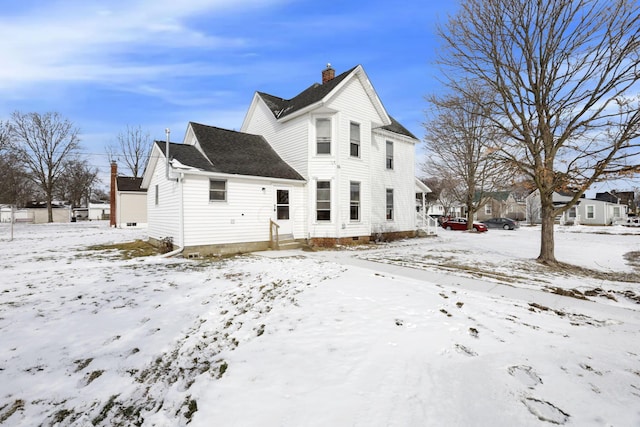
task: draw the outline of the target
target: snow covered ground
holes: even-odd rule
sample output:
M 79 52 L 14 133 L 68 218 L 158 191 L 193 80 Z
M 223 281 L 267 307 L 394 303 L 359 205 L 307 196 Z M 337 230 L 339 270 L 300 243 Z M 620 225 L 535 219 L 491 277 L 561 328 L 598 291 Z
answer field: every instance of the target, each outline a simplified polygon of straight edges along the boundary
M 10 242 L 8 225 L 0 224 L 0 426 L 134 425 L 249 426 L 636 426 L 640 425 L 640 332 L 639 275 L 640 230 L 618 227 L 559 227 L 556 232 L 556 254 L 559 260 L 596 271 L 551 272 L 533 262 L 539 251 L 539 229 L 526 227 L 513 231 L 494 230 L 481 234 L 441 230 L 438 237 L 408 240 L 366 248 L 311 252 L 267 252 L 219 260 L 191 260 L 148 257 L 125 259 L 116 251 L 89 247 L 146 238 L 143 230 L 110 229 L 104 222 L 17 226 Z

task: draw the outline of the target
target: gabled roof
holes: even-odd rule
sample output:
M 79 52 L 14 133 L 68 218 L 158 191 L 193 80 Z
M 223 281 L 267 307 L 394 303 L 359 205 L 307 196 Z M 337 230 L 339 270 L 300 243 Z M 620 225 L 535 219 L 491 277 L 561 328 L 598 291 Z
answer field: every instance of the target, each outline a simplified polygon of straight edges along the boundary
M 146 190 L 141 188 L 140 187 L 142 183 L 142 177 L 135 177 L 117 176 L 116 179 L 116 186 L 119 191 L 138 192 L 146 192 Z
M 357 66 L 337 76 L 323 84 L 315 83 L 293 98 L 288 100 L 264 93 L 258 92 L 272 112 L 276 118 L 281 118 L 322 100 L 346 78 L 350 74 L 357 68 Z
M 182 164 L 190 166 L 190 167 L 210 172 L 215 172 L 215 171 L 210 162 L 206 158 L 195 146 L 171 142 L 170 147 L 169 154 L 171 158 L 176 160 Z M 166 142 L 162 141 L 154 141 L 164 155 L 166 156 Z
M 619 197 L 608 192 L 604 192 L 600 193 L 596 193 L 595 200 L 598 200 L 607 202 L 615 204 L 618 204 L 620 200 Z
M 392 117 L 390 115 L 389 118 L 390 118 L 392 123 L 390 125 L 384 126 L 380 129 L 383 129 L 391 132 L 410 137 L 417 140 L 418 138 L 414 135 L 407 129 Z
M 262 92 L 256 92 L 271 111 L 276 119 L 281 119 L 312 105 L 321 102 L 349 76 L 361 66 L 356 66 L 344 72 L 330 80 L 324 83 L 315 83 L 291 99 L 285 99 Z M 413 134 L 388 114 L 382 113 L 389 117 L 391 123 L 381 128 L 385 130 L 412 138 L 417 139 Z
M 199 145 L 200 151 L 196 145 L 171 143 L 169 156 L 184 166 L 208 172 L 298 180 L 305 180 L 301 175 L 279 157 L 268 142 L 262 136 L 233 131 L 191 122 L 189 124 Z M 166 156 L 166 143 L 159 141 L 155 142 Z

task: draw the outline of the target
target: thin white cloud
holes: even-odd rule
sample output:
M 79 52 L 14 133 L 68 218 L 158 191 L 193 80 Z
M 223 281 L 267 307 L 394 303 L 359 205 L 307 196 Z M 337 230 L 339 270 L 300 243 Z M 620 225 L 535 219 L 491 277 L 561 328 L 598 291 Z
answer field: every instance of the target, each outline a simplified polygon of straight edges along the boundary
M 254 0 L 228 0 L 140 1 L 112 2 L 105 6 L 82 1 L 70 1 L 51 4 L 43 9 L 29 9 L 22 11 L 7 11 L 0 19 L 0 49 L 3 53 L 3 65 L 0 69 L 0 91 L 17 90 L 22 86 L 55 81 L 120 81 L 126 78 L 151 78 L 168 72 L 173 76 L 191 75 L 198 72 L 216 72 L 210 69 L 204 70 L 202 65 L 180 64 L 180 59 L 171 57 L 172 50 L 197 48 L 203 50 L 238 48 L 247 44 L 246 40 L 236 37 L 227 37 L 204 33 L 189 26 L 189 19 L 212 13 L 229 13 L 267 3 Z M 154 54 L 159 56 L 157 60 L 147 64 L 135 58 L 136 53 L 143 55 Z M 160 52 L 168 52 L 164 58 Z

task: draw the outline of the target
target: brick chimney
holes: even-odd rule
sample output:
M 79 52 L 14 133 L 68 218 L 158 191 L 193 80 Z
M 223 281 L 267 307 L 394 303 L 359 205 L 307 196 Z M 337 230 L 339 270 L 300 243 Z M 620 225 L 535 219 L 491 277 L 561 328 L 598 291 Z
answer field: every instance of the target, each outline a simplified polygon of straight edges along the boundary
M 324 84 L 331 80 L 335 77 L 335 70 L 332 68 L 330 63 L 327 63 L 327 68 L 322 71 L 322 83 Z
M 116 186 L 117 168 L 117 164 L 114 160 L 111 163 L 111 172 L 110 195 L 110 227 L 116 227 Z

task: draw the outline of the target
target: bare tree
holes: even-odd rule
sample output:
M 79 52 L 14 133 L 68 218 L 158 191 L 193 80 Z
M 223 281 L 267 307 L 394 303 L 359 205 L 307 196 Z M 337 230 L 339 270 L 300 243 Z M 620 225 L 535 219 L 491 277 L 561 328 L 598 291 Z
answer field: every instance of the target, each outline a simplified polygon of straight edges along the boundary
M 497 185 L 504 183 L 506 170 L 505 163 L 491 155 L 497 150 L 498 140 L 496 129 L 489 118 L 490 114 L 487 110 L 492 96 L 477 85 L 470 83 L 466 92 L 452 95 L 432 96 L 428 98 L 432 107 L 424 124 L 426 132 L 425 141 L 430 158 L 426 161 L 426 167 L 429 171 L 458 184 L 448 188 L 454 197 L 467 207 L 467 230 L 473 230 L 473 218 L 478 209 L 488 201 L 487 193 L 497 189 Z
M 2 185 L 0 185 L 0 203 L 24 206 L 28 201 L 34 197 L 36 192 L 32 183 L 29 179 L 28 175 L 24 168 L 23 164 L 16 153 L 12 150 L 8 149 L 0 150 L 0 171 L 2 171 Z
M 0 121 L 0 155 L 7 150 L 8 150 L 9 146 L 9 124 L 6 122 Z
M 79 147 L 78 129 L 68 120 L 63 118 L 57 113 L 26 113 L 14 112 L 11 117 L 10 128 L 10 134 L 15 146 L 16 153 L 23 162 L 31 180 L 42 190 L 46 198 L 48 213 L 48 222 L 53 222 L 52 202 L 56 185 L 65 170 L 65 162 L 73 158 Z
M 500 153 L 533 181 L 540 192 L 542 225 L 539 261 L 546 264 L 557 264 L 554 251 L 554 218 L 574 205 L 588 187 L 599 180 L 639 171 L 638 140 L 640 121 L 638 97 L 630 94 L 638 91 L 640 46 L 640 4 L 632 0 L 465 0 L 457 14 L 438 30 L 445 44 L 440 60 L 450 87 L 463 93 L 469 90 L 458 82 L 470 76 L 481 81 L 497 95 L 491 118 L 511 142 Z M 575 190 L 573 199 L 563 207 L 553 205 L 553 192 L 564 189 Z
M 58 182 L 56 189 L 56 194 L 63 200 L 67 200 L 73 206 L 82 206 L 85 198 L 88 207 L 92 185 L 96 184 L 98 172 L 97 168 L 91 168 L 88 164 L 86 160 L 72 159 L 65 163 L 65 172 Z
M 148 160 L 152 146 L 151 138 L 149 133 L 142 130 L 140 126 L 136 127 L 127 126 L 125 130 L 117 134 L 117 143 L 107 146 L 107 152 L 110 162 L 121 159 L 131 173 L 133 177 L 138 177 L 142 175 L 145 166 Z

